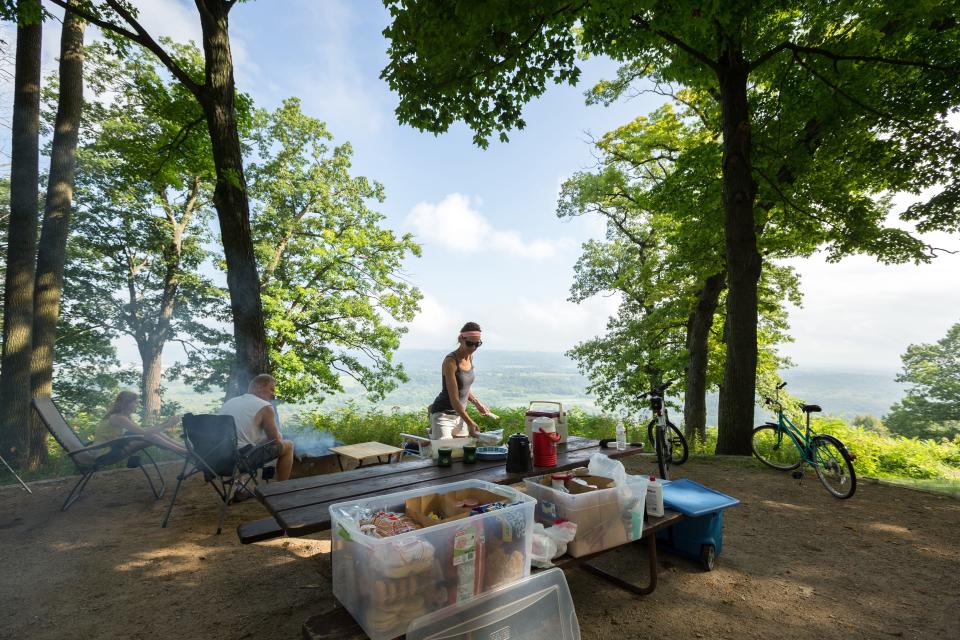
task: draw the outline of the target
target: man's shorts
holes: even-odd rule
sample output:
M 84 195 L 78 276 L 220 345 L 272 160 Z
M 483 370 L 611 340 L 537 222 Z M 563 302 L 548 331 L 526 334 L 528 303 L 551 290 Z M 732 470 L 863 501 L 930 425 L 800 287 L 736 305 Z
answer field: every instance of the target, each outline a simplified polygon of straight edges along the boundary
M 258 468 L 271 461 L 279 457 L 283 451 L 283 446 L 282 442 L 276 441 L 272 441 L 262 445 L 246 445 L 240 448 L 239 452 L 243 457 L 249 468 L 254 469 Z

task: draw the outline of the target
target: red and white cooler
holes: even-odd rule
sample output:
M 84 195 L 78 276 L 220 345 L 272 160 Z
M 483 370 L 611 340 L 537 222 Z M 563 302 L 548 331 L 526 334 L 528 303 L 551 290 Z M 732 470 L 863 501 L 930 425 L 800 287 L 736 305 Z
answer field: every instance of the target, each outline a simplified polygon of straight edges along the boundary
M 531 401 L 525 416 L 525 431 L 528 438 L 533 442 L 533 423 L 536 418 L 548 418 L 553 419 L 555 426 L 556 433 L 560 434 L 560 438 L 558 444 L 566 443 L 568 436 L 567 418 L 561 402 L 552 401 Z

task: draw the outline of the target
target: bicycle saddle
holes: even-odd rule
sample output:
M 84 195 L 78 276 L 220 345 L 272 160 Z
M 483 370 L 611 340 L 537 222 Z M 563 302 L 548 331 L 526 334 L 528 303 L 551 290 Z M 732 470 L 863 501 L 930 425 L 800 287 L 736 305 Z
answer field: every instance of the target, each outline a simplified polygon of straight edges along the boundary
M 802 410 L 807 413 L 818 412 L 823 411 L 819 405 L 811 404 L 799 404 Z

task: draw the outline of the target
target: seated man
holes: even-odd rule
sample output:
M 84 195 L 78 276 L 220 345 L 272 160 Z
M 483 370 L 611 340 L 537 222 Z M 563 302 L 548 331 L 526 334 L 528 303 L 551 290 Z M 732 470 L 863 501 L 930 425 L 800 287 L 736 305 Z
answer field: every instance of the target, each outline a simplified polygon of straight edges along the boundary
M 268 374 L 260 374 L 253 378 L 249 384 L 247 393 L 228 400 L 219 411 L 219 415 L 230 415 L 235 419 L 239 449 L 242 454 L 258 445 L 270 442 L 258 452 L 254 459 L 248 459 L 250 463 L 258 466 L 275 458 L 277 459 L 277 477 L 280 481 L 289 479 L 292 470 L 294 447 L 292 441 L 282 439 L 278 426 L 274 408 L 271 403 L 275 395 L 276 380 Z

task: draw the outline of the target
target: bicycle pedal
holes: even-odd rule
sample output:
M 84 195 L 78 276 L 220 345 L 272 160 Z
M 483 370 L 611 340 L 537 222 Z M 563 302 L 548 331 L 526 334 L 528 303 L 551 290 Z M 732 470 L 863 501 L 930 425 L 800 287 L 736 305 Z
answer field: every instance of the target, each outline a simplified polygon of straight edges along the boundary
M 804 475 L 803 471 L 793 471 L 791 475 L 794 479 L 801 480 L 803 479 Z

